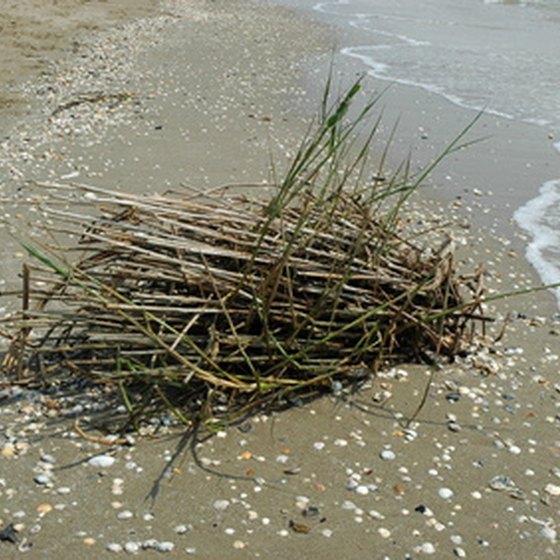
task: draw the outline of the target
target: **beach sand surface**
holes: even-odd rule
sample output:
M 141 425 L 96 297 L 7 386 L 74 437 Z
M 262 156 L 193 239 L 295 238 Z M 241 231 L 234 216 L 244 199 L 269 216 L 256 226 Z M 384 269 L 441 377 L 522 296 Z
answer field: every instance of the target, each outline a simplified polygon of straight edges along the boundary
M 505 337 L 470 358 L 437 368 L 406 364 L 383 372 L 357 394 L 332 395 L 277 415 L 262 414 L 199 444 L 162 422 L 153 437 L 136 438 L 136 445 L 111 447 L 83 435 L 104 435 L 103 397 L 90 389 L 74 396 L 0 386 L 0 530 L 14 523 L 18 543 L 0 542 L 1 558 L 113 558 L 136 552 L 140 557 L 199 558 L 327 558 L 552 558 L 558 555 L 557 526 L 560 516 L 559 325 L 551 295 L 545 292 L 499 302 L 489 310 L 498 321 L 488 327 L 488 336 L 499 337 L 508 314 Z M 79 182 L 131 192 L 160 192 L 186 184 L 200 189 L 218 184 L 269 181 L 272 160 L 279 175 L 306 129 L 317 101 L 336 31 L 269 4 L 240 1 L 185 0 L 161 4 L 160 14 L 114 26 L 113 15 L 97 17 L 95 32 L 84 36 L 77 51 L 46 59 L 47 74 L 30 73 L 28 83 L 17 82 L 23 104 L 31 109 L 24 118 L 15 108 L 10 118 L 19 119 L 2 142 L 0 175 L 4 214 L 10 214 L 10 223 L 43 219 L 32 203 L 49 199 L 39 182 Z M 499 235 L 470 227 L 473 212 L 484 212 L 485 200 L 473 199 L 459 206 L 455 198 L 434 196 L 423 219 L 435 226 L 453 218 L 460 247 L 456 265 L 466 271 L 484 262 L 489 290 L 515 290 L 538 282 L 518 251 L 503 245 Z M 3 289 L 16 288 L 23 255 L 3 226 Z M 411 120 L 422 110 L 414 92 L 398 89 L 395 98 Z M 440 120 L 461 125 L 464 119 L 442 105 Z M 109 467 L 98 467 L 87 462 L 99 454 L 116 459 Z M 427 402 L 408 428 L 427 387 Z M 460 177 L 454 179 L 455 188 L 474 188 Z M 395 163 L 409 151 L 398 142 Z M 27 228 L 28 236 L 40 235 L 41 229 Z M 69 24 L 68 41 L 78 27 Z M 99 9 L 116 3 L 93 2 Z
M 15 113 L 19 115 L 25 110 L 16 88 L 23 80 L 48 70 L 53 59 L 78 49 L 82 37 L 89 33 L 112 26 L 128 19 L 145 16 L 156 11 L 158 1 L 152 0 L 1 0 L 0 5 L 0 72 L 2 78 L 0 88 L 0 113 Z

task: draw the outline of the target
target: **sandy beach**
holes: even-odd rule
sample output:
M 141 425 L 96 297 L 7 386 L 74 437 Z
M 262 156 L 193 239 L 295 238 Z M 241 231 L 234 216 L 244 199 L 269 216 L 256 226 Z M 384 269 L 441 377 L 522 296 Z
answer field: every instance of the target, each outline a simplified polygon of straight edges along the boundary
M 123 445 L 105 446 L 103 396 L 89 388 L 78 394 L 13 387 L 0 374 L 0 557 L 5 558 L 108 558 L 124 556 L 215 559 L 360 558 L 552 558 L 557 555 L 560 514 L 560 384 L 558 380 L 560 319 L 552 293 L 540 292 L 492 303 L 488 337 L 499 339 L 488 348 L 441 368 L 404 364 L 385 370 L 358 393 L 334 394 L 276 415 L 260 414 L 247 423 L 195 445 L 165 417 L 144 437 L 135 436 Z M 69 0 L 50 3 L 30 1 L 2 3 L 0 49 L 11 54 L 3 63 L 0 90 L 0 197 L 2 201 L 0 293 L 18 288 L 23 252 L 9 231 L 41 236 L 41 202 L 47 195 L 35 182 L 77 182 L 134 193 L 157 193 L 187 185 L 202 189 L 227 183 L 258 183 L 282 172 L 315 112 L 334 47 L 346 39 L 329 21 L 315 22 L 296 11 L 264 2 L 195 0 L 106 2 Z M 513 291 L 540 284 L 523 257 L 524 240 L 511 224 L 507 182 L 529 172 L 546 176 L 548 160 L 539 143 L 539 131 L 483 117 L 480 135 L 493 134 L 488 148 L 457 152 L 434 173 L 430 188 L 420 192 L 425 221 L 435 226 L 449 221 L 458 246 L 457 268 L 466 271 L 484 263 L 489 293 Z M 429 95 L 395 85 L 383 98 L 388 132 L 396 116 L 402 115 L 391 163 L 396 166 L 412 149 L 414 165 L 424 165 L 469 122 L 469 116 Z M 346 82 L 361 69 L 335 57 L 335 77 Z M 407 428 L 407 421 L 416 410 L 432 375 L 426 406 Z M 20 304 L 14 297 L 0 297 L 2 315 Z M 88 462 L 96 456 L 110 457 L 105 466 Z M 367 80 L 365 96 L 381 85 Z M 521 136 L 513 154 L 507 139 Z

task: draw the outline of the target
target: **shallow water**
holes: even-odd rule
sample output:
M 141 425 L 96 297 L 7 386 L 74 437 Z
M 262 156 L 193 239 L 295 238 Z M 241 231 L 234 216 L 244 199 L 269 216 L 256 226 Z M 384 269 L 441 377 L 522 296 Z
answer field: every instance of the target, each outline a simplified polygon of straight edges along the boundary
M 443 97 L 456 105 L 489 113 L 505 119 L 529 123 L 546 128 L 551 143 L 558 153 L 550 178 L 545 184 L 523 185 L 525 192 L 534 193 L 535 198 L 515 213 L 516 221 L 533 237 L 526 255 L 546 283 L 560 282 L 560 155 L 560 0 L 425 0 L 420 3 L 414 0 L 337 0 L 315 4 L 315 10 L 335 17 L 340 23 L 360 30 L 363 35 L 372 37 L 360 45 L 348 46 L 341 51 L 345 55 L 359 60 L 365 65 L 369 74 L 378 79 L 420 88 Z M 556 294 L 560 305 L 560 288 Z

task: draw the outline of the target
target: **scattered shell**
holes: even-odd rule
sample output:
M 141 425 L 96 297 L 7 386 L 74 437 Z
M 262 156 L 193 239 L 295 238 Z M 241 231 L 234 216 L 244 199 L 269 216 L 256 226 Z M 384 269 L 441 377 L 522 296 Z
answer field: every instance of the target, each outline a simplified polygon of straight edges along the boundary
M 405 429 L 404 432 L 404 436 L 407 441 L 413 441 L 417 438 L 418 434 L 418 432 L 414 430 L 410 429 Z
M 378 529 L 378 534 L 383 538 L 389 538 L 391 535 L 392 534 L 390 530 L 382 527 Z
M 142 548 L 147 550 L 150 549 L 154 549 L 158 546 L 159 542 L 155 539 L 146 539 L 142 544 Z
M 540 531 L 540 535 L 547 539 L 548 540 L 552 541 L 556 541 L 557 535 L 557 531 L 553 528 L 549 526 L 543 526 Z
M 512 490 L 517 488 L 516 484 L 508 476 L 504 475 L 497 475 L 490 480 L 488 484 L 489 488 L 493 490 L 498 491 Z
M 141 548 L 139 543 L 135 542 L 126 542 L 124 546 L 124 550 L 129 553 L 133 554 L 139 552 L 140 548 Z
M 120 544 L 116 543 L 109 543 L 106 548 L 108 551 L 117 553 L 123 551 L 123 548 Z
M 37 484 L 42 485 L 46 485 L 50 483 L 51 479 L 48 475 L 44 474 L 39 474 L 34 477 L 34 480 Z
M 391 450 L 383 450 L 380 454 L 381 459 L 386 461 L 390 461 L 395 459 L 396 458 L 396 454 Z
M 428 554 L 430 555 L 435 553 L 436 551 L 435 547 L 432 543 L 428 542 L 426 542 L 416 548 L 417 549 L 419 553 Z
M 10 458 L 16 456 L 16 451 L 14 445 L 10 443 L 6 443 L 2 448 L 0 451 L 0 456 L 7 458 Z
M 451 489 L 443 487 L 445 488 L 439 488 L 438 494 L 442 499 L 446 499 L 447 500 L 453 497 L 454 493 Z
M 457 432 L 461 431 L 462 428 L 461 427 L 457 422 L 453 421 L 449 421 L 447 425 L 448 429 L 452 432 Z
M 312 528 L 308 525 L 290 520 L 289 525 L 289 526 L 292 530 L 293 531 L 297 533 L 306 534 L 310 532 Z
M 544 491 L 548 494 L 552 496 L 560 496 L 560 486 L 550 483 L 545 486 Z
M 91 466 L 102 468 L 106 468 L 110 467 L 114 464 L 116 460 L 114 457 L 107 455 L 99 455 L 89 459 L 87 463 Z
M 163 542 L 158 542 L 155 548 L 158 552 L 170 552 L 175 548 L 175 544 L 169 541 L 161 541 Z
M 45 514 L 50 512 L 54 509 L 52 505 L 47 503 L 42 503 L 44 504 L 39 504 L 36 509 L 37 512 L 41 514 Z
M 214 501 L 213 505 L 214 509 L 218 510 L 219 511 L 224 511 L 229 507 L 230 503 L 230 501 L 225 499 L 222 499 Z

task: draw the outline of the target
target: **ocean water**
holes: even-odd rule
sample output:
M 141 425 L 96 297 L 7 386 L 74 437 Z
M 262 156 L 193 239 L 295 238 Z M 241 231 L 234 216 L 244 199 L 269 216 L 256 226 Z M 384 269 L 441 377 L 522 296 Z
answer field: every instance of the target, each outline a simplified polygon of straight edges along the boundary
M 361 44 L 344 48 L 342 54 L 362 61 L 369 74 L 378 79 L 420 88 L 441 96 L 462 107 L 485 111 L 505 119 L 522 121 L 545 128 L 557 155 L 550 179 L 543 185 L 527 185 L 528 192 L 534 192 L 534 198 L 514 213 L 515 219 L 531 238 L 525 254 L 546 284 L 560 283 L 560 0 L 334 0 L 315 3 L 314 10 L 336 17 L 338 22 L 361 30 L 361 36 L 372 37 Z M 555 291 L 560 308 L 560 288 Z

